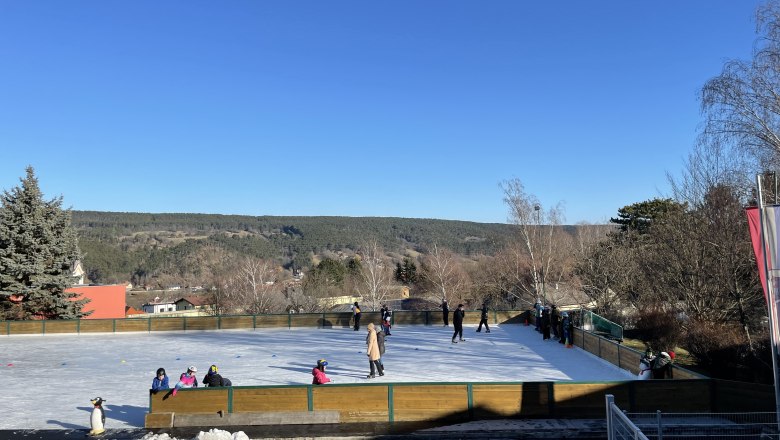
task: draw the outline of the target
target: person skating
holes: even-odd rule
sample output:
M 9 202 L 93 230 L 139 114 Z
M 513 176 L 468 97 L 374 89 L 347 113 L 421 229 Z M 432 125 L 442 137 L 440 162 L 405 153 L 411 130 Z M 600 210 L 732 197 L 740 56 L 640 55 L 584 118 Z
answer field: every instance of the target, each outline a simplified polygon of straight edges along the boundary
M 488 309 L 486 303 L 487 302 L 483 302 L 481 309 L 481 318 L 478 327 L 477 332 L 481 332 L 482 326 L 484 324 L 486 331 L 486 333 L 490 333 L 490 330 L 488 324 Z
M 325 359 L 321 359 L 317 361 L 317 365 L 312 369 L 313 380 L 312 385 L 319 385 L 331 382 L 331 379 L 326 376 L 325 371 L 326 367 L 328 363 Z
M 384 370 L 382 366 L 379 362 L 380 355 L 376 332 L 375 332 L 373 323 L 369 323 L 367 327 L 368 333 L 368 342 L 367 355 L 369 359 L 370 372 L 367 378 L 374 378 L 377 371 L 380 377 L 384 375 Z
M 443 316 L 444 327 L 449 326 L 449 311 L 448 304 L 446 299 L 444 299 L 441 305 Z
M 361 313 L 357 300 L 353 305 L 352 308 L 353 314 L 354 326 L 353 330 L 355 331 L 359 331 L 360 327 L 360 323 Z
M 452 337 L 452 343 L 457 343 L 456 338 L 458 336 L 460 341 L 466 341 L 463 337 L 463 322 L 465 315 L 464 307 L 463 304 L 459 304 L 457 308 L 453 313 L 454 333 Z
M 390 331 L 391 327 L 392 312 L 386 304 L 384 310 L 382 314 L 382 321 L 381 325 L 385 335 L 389 336 L 391 335 Z
M 385 335 L 382 329 L 376 328 L 377 345 L 378 345 L 380 357 L 378 361 L 384 372 L 384 365 L 382 357 L 384 356 L 385 352 Z

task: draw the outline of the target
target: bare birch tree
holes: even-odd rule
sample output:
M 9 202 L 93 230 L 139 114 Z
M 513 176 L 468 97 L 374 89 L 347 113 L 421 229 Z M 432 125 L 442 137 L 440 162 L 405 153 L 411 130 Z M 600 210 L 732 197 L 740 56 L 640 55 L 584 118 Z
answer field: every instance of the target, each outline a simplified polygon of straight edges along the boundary
M 560 204 L 545 210 L 538 198 L 534 195 L 527 193 L 521 181 L 517 178 L 503 182 L 501 186 L 504 192 L 504 200 L 510 211 L 510 221 L 518 227 L 519 241 L 527 257 L 528 273 L 532 289 L 524 292 L 517 292 L 518 295 L 527 294 L 535 295 L 543 301 L 547 302 L 546 283 L 559 281 L 564 274 L 563 268 L 556 264 L 556 257 L 561 257 L 561 249 L 556 248 L 556 241 L 560 242 L 560 234 L 565 233 L 560 226 L 563 218 L 563 210 Z M 515 249 L 514 255 L 519 256 L 519 249 Z
M 246 257 L 239 266 L 235 268 L 227 282 L 227 297 L 229 301 L 240 305 L 244 312 L 251 314 L 282 312 L 285 307 L 285 302 L 279 287 L 276 282 L 278 278 L 278 267 L 270 261 L 250 257 Z
M 391 265 L 386 261 L 381 248 L 376 240 L 372 240 L 364 243 L 358 253 L 361 257 L 360 266 L 360 277 L 362 284 L 359 290 L 362 295 L 364 302 L 369 306 L 371 310 L 378 310 L 387 298 L 389 290 L 392 273 Z
M 466 275 L 455 254 L 450 250 L 434 244 L 430 253 L 423 257 L 421 270 L 422 276 L 430 291 L 436 296 L 439 301 L 447 300 L 452 303 L 462 300 L 468 285 L 468 281 Z
M 710 146 L 716 145 L 734 149 L 752 158 L 755 167 L 776 168 L 780 163 L 780 3 L 768 2 L 757 10 L 757 32 L 759 36 L 754 47 L 752 60 L 733 60 L 726 63 L 720 75 L 709 80 L 703 87 L 701 104 L 705 119 L 701 142 Z

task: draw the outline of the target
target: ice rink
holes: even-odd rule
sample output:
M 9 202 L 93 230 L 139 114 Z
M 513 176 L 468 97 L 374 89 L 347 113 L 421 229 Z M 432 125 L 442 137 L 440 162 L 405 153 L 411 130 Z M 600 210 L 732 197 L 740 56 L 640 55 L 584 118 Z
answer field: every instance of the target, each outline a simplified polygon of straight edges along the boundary
M 3 378 L 3 396 L 10 409 L 0 421 L 0 429 L 89 429 L 90 398 L 104 397 L 107 429 L 142 427 L 149 400 L 148 392 L 157 367 L 166 368 L 172 387 L 189 365 L 197 366 L 199 383 L 211 364 L 217 364 L 220 373 L 238 386 L 311 384 L 311 369 L 319 358 L 326 358 L 329 363 L 327 374 L 335 383 L 408 382 L 589 381 L 631 380 L 632 374 L 577 348 L 567 349 L 556 341 L 544 340 L 533 328 L 520 325 L 491 326 L 492 333 L 477 333 L 474 325 L 464 327 L 466 342 L 451 344 L 452 328 L 437 326 L 397 326 L 387 338 L 383 361 L 386 369 L 384 378 L 366 379 L 369 369 L 366 353 L 366 326 L 357 332 L 347 328 L 319 329 L 305 328 L 138 333 L 2 336 L 0 355 L 0 374 Z

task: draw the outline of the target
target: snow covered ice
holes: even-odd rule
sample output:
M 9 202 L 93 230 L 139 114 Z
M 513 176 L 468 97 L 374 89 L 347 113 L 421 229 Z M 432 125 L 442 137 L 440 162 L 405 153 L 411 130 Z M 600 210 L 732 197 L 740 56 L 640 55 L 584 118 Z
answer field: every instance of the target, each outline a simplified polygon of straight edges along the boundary
M 311 371 L 318 359 L 325 358 L 329 363 L 327 374 L 335 383 L 420 382 L 591 381 L 632 380 L 634 375 L 577 348 L 567 349 L 556 341 L 546 340 L 530 326 L 506 325 L 491 326 L 491 334 L 475 333 L 476 325 L 463 326 L 466 342 L 451 344 L 452 327 L 432 326 L 396 326 L 386 341 L 386 352 L 382 359 L 386 369 L 384 378 L 366 379 L 369 367 L 365 350 L 366 329 L 355 332 L 350 328 L 317 329 L 313 328 L 261 328 L 254 330 L 236 330 L 99 334 L 33 335 L 3 336 L 0 354 L 0 373 L 4 378 L 4 399 L 15 410 L 0 420 L 0 429 L 88 429 L 92 397 L 105 398 L 106 429 L 142 428 L 149 403 L 149 390 L 157 368 L 165 367 L 172 387 L 190 364 L 198 368 L 199 383 L 211 364 L 216 364 L 222 376 L 231 380 L 234 386 L 311 384 Z

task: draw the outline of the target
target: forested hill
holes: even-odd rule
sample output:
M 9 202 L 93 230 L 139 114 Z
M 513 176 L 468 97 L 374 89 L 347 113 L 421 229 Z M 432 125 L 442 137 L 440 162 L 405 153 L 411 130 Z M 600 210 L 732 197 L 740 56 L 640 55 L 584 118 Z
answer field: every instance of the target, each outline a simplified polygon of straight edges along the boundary
M 357 250 L 365 240 L 377 240 L 386 253 L 403 255 L 410 251 L 425 252 L 434 243 L 465 256 L 492 255 L 506 243 L 513 233 L 511 225 L 445 220 L 378 217 L 289 217 L 200 214 L 161 214 L 72 211 L 72 222 L 79 234 L 85 265 L 93 282 L 113 282 L 129 280 L 133 274 L 161 272 L 198 273 L 195 257 L 205 249 L 221 248 L 231 253 L 276 259 L 284 265 L 293 262 L 302 268 L 311 265 L 311 255 L 320 255 L 328 251 Z

